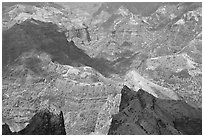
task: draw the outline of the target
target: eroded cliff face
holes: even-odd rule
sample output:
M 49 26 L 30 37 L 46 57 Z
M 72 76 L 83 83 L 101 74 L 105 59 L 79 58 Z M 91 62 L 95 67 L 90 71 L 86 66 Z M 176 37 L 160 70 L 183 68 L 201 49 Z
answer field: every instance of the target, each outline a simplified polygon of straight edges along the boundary
M 162 134 L 162 135 L 166 134 L 170 135 L 179 134 L 202 134 L 202 114 L 201 109 L 197 109 L 190 106 L 183 101 L 167 100 L 156 98 L 150 94 L 141 89 L 136 92 L 130 89 L 126 86 L 124 86 L 121 92 L 122 95 L 118 114 L 114 115 L 112 121 L 108 134 L 117 134 L 122 135 L 127 134 L 125 135 L 135 134 L 139 135 L 144 134 L 158 134 L 156 135 Z M 198 127 L 195 129 L 191 129 L 192 126 Z
M 200 3 L 168 3 L 158 4 L 128 3 L 109 3 L 103 4 L 93 17 L 78 9 L 70 10 L 54 7 L 48 4 L 39 6 L 25 5 L 21 3 L 4 10 L 3 17 L 2 49 L 3 53 L 2 108 L 3 134 L 83 134 L 101 134 L 105 135 L 110 134 L 202 134 L 202 120 L 201 113 L 202 103 L 202 70 L 202 30 L 202 8 Z M 133 4 L 142 6 L 137 11 Z M 146 11 L 145 6 L 150 8 Z
M 66 134 L 89 134 L 92 132 L 94 132 L 98 114 L 103 106 L 107 101 L 107 99 L 119 93 L 120 89 L 117 84 L 113 81 L 106 78 L 102 75 L 90 67 L 74 67 L 67 65 L 62 65 L 57 63 L 53 63 L 51 59 L 48 54 L 44 53 L 29 53 L 29 55 L 22 57 L 16 65 L 15 69 L 9 69 L 9 75 L 6 77 L 4 77 L 3 90 L 3 121 L 8 124 L 12 132 L 18 132 L 26 127 L 29 121 L 36 113 L 40 109 L 42 105 L 47 104 L 55 106 L 58 109 L 62 110 L 64 117 L 64 123 L 66 130 Z
M 66 65 L 77 66 L 75 67 L 82 66 L 87 66 L 95 68 L 97 70 L 103 74 L 107 76 L 111 73 L 114 73 L 114 68 L 110 66 L 110 62 L 105 59 L 96 58 L 92 58 L 86 54 L 83 50 L 77 47 L 73 41 L 67 41 L 67 39 L 64 33 L 59 31 L 59 30 L 58 26 L 52 23 L 46 23 L 32 19 L 28 20 L 27 20 L 21 24 L 17 25 L 14 25 L 11 29 L 3 31 L 3 57 L 2 55 L 3 61 L 3 69 L 6 65 L 13 64 L 15 60 L 25 52 L 35 51 L 42 52 L 49 54 L 53 62 L 56 61 L 61 64 Z
M 51 107 L 47 108 L 45 108 L 38 111 L 32 118 L 29 122 L 27 126 L 23 129 L 17 132 L 13 132 L 11 131 L 9 126 L 5 123 L 2 127 L 2 134 L 5 135 L 66 135 L 64 123 L 63 113 L 64 112 L 55 110 L 55 108 Z
M 41 134 L 55 135 L 58 134 L 100 134 L 107 135 L 105 134 L 113 135 L 111 134 L 120 135 L 141 135 L 145 134 L 166 135 L 180 135 L 178 134 L 197 135 L 202 134 L 202 109 L 194 108 L 187 104 L 183 101 L 179 100 L 172 100 L 160 99 L 153 96 L 147 92 L 141 89 L 134 91 L 130 89 L 126 86 L 124 86 L 121 91 L 121 93 L 117 93 L 108 97 L 106 102 L 102 103 L 100 98 L 93 98 L 90 100 L 86 97 L 77 103 L 75 102 L 75 110 L 70 103 L 74 101 L 66 101 L 66 106 L 61 109 L 61 112 L 58 107 L 53 106 L 44 108 L 39 110 L 29 121 L 26 127 L 21 130 L 16 132 L 12 132 L 9 128 L 13 126 L 10 123 L 10 127 L 6 122 L 3 126 L 3 134 L 16 134 L 20 135 Z M 47 102 L 43 105 L 47 106 Z M 84 102 L 85 98 L 88 101 Z M 94 102 L 89 102 L 92 100 Z

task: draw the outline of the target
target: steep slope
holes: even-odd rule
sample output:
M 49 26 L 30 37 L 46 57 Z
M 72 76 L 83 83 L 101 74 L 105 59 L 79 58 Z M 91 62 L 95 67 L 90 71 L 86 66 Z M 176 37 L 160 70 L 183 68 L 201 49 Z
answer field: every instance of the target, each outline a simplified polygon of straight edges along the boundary
M 62 65 L 58 63 L 53 63 L 49 55 L 45 53 L 33 52 L 29 52 L 19 58 L 18 62 L 13 65 L 9 65 L 8 69 L 8 73 L 4 73 L 2 89 L 2 108 L 3 114 L 2 116 L 3 122 L 8 124 L 12 132 L 18 132 L 26 127 L 26 126 L 29 121 L 43 105 L 52 105 L 63 112 L 64 116 L 64 122 L 67 135 L 68 134 L 89 134 L 94 131 L 98 114 L 102 106 L 106 103 L 106 99 L 120 91 L 119 86 L 117 82 L 106 78 L 98 72 L 90 67 L 75 67 L 67 65 Z
M 46 6 L 53 7 L 59 9 L 63 8 L 63 7 L 55 3 L 51 2 L 4 2 L 2 3 L 3 11 L 4 11 L 8 8 L 19 4 L 22 5 L 28 5 L 40 7 Z
M 111 14 L 115 11 L 122 6 L 123 6 L 128 9 L 133 13 L 136 14 L 140 14 L 144 16 L 147 16 L 154 12 L 158 7 L 162 5 L 162 3 L 158 2 L 147 2 L 149 3 L 138 2 L 134 3 L 136 2 L 105 2 L 107 3 L 103 3 L 99 9 L 93 14 L 93 16 L 97 16 L 99 14 L 103 11 L 107 11 L 110 15 Z
M 14 25 L 16 24 L 20 24 L 26 20 L 29 19 L 33 19 L 44 22 L 52 22 L 52 23 L 57 25 L 61 30 L 61 31 L 65 31 L 66 29 L 68 39 L 73 39 L 71 38 L 77 37 L 83 40 L 84 41 L 89 41 L 91 40 L 89 34 L 88 29 L 90 25 L 91 15 L 85 11 L 83 10 L 78 12 L 79 8 L 77 8 L 73 10 L 61 7 L 61 6 L 55 3 L 46 3 L 42 2 L 44 3 L 17 3 L 15 6 L 15 2 L 12 7 L 7 7 L 3 12 L 2 17 L 3 15 L 3 29 L 6 30 L 10 28 Z M 3 6 L 6 7 L 6 5 L 12 5 L 12 3 L 3 3 Z
M 112 67 L 108 66 L 109 62 L 104 59 L 97 59 L 91 58 L 80 49 L 76 47 L 73 41 L 69 42 L 67 40 L 64 33 L 60 32 L 58 32 L 58 27 L 55 25 L 51 23 L 46 23 L 38 21 L 31 19 L 32 20 L 27 20 L 24 22 L 18 25 L 16 25 L 10 29 L 3 32 L 3 67 L 4 67 L 9 64 L 13 64 L 11 63 L 18 58 L 22 53 L 27 52 L 33 50 L 42 51 L 47 53 L 50 55 L 53 62 L 56 61 L 61 64 L 67 64 L 75 66 L 79 66 L 83 65 L 92 67 L 99 71 L 100 72 L 105 75 L 109 75 L 107 74 L 110 73 L 114 72 Z
M 188 102 L 197 106 L 201 107 L 202 105 L 202 99 L 201 95 L 202 89 L 202 62 L 201 64 L 202 59 L 201 58 L 202 54 L 201 47 L 201 43 L 202 39 L 196 37 L 178 53 L 174 55 L 160 56 L 154 58 L 150 58 L 148 59 L 143 67 L 144 69 L 143 73 L 146 73 L 146 76 L 154 82 L 161 86 L 172 89 L 176 92 Z
M 3 69 L 2 94 L 2 119 L 4 123 L 5 134 L 9 134 L 21 132 L 23 135 L 27 133 L 32 134 L 44 123 L 46 127 L 39 130 L 47 134 L 58 134 L 53 132 L 46 132 L 51 129 L 42 121 L 38 119 L 39 114 L 37 113 L 43 105 L 52 105 L 58 110 L 63 112 L 64 122 L 64 127 L 67 134 L 181 134 L 202 134 L 202 119 L 201 115 L 202 101 L 202 9 L 202 3 L 122 3 L 104 3 L 96 5 L 93 3 L 66 3 L 70 8 L 63 8 L 59 7 L 53 3 L 21 3 L 4 6 L 3 17 L 2 57 Z M 28 122 L 33 118 L 43 123 Z M 92 15 L 95 10 L 95 7 L 100 5 L 99 9 Z M 47 112 L 42 115 L 50 116 Z M 36 130 L 32 128 L 37 126 Z
M 124 86 L 121 92 L 122 96 L 121 95 L 121 100 L 119 108 L 119 114 L 113 115 L 113 119 L 109 129 L 108 134 L 129 135 L 157 134 L 161 134 L 163 135 L 167 134 L 171 135 L 178 134 L 202 134 L 202 115 L 201 110 L 192 107 L 182 101 L 169 100 L 165 100 L 157 98 L 140 89 L 136 92 L 131 90 L 126 86 Z M 192 130 L 192 126 L 196 128 Z
M 202 70 L 201 72 L 202 60 L 201 58 L 202 54 L 201 50 L 202 34 L 202 4 L 197 2 L 198 3 L 164 3 L 148 16 L 146 17 L 132 13 L 128 7 L 123 6 L 115 8 L 112 8 L 110 16 L 98 27 L 105 28 L 109 31 L 103 32 L 101 28 L 99 39 L 93 46 L 94 47 L 98 48 L 98 56 L 105 57 L 110 60 L 114 60 L 114 62 L 121 61 L 121 63 L 115 64 L 119 70 L 120 66 L 126 72 L 130 70 L 135 70 L 148 81 L 150 81 L 164 88 L 168 91 L 176 92 L 180 97 L 185 99 L 190 104 L 200 107 L 202 103 L 201 98 L 202 86 L 201 78 L 202 80 Z M 102 7 L 105 11 L 106 6 Z M 114 5 L 120 5 L 118 2 Z M 149 86 L 145 86 L 146 90 Z M 110 9 L 107 5 L 107 9 Z M 146 91 L 152 91 L 150 89 Z
M 38 111 L 32 118 L 29 122 L 29 123 L 25 128 L 18 132 L 14 132 L 10 131 L 9 126 L 6 124 L 4 124 L 2 129 L 3 135 L 64 135 L 66 134 L 65 130 L 63 114 L 62 111 L 53 110 L 56 108 L 50 107 L 49 108 L 45 108 Z
M 138 73 L 136 71 L 132 70 L 133 71 L 129 71 L 126 75 L 125 80 L 125 82 L 126 80 L 125 85 L 127 85 L 133 89 L 137 91 L 137 90 L 142 89 L 156 97 L 163 99 L 167 99 L 178 100 L 180 99 L 179 95 L 177 94 L 173 91 L 167 88 L 165 88 L 154 83 L 143 77 Z

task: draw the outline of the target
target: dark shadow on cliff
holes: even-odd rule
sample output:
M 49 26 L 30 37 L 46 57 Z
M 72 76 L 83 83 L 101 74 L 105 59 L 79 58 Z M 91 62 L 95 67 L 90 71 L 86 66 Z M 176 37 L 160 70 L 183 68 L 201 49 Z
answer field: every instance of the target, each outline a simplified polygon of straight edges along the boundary
M 105 76 L 107 76 L 112 73 L 115 73 L 114 67 L 110 66 L 110 62 L 104 59 L 92 58 L 91 58 L 81 49 L 76 46 L 73 41 L 69 42 L 67 40 L 64 33 L 63 32 L 59 32 L 58 29 L 57 25 L 55 25 L 51 23 L 46 23 L 38 21 L 31 19 L 32 20 L 27 20 L 24 22 L 20 24 L 15 25 L 11 28 L 9 30 L 3 31 L 2 54 L 3 71 L 4 70 L 8 64 L 12 64 L 18 57 L 22 55 L 22 53 L 31 51 L 32 50 L 40 51 L 48 53 L 51 57 L 53 62 L 56 61 L 61 64 L 65 65 L 80 66 L 89 66 L 93 68 L 98 71 Z
M 12 132 L 7 124 L 4 124 L 2 127 L 2 134 L 5 135 L 66 135 L 64 121 L 63 115 L 62 111 L 58 112 L 60 113 L 58 114 L 47 109 L 43 110 L 41 110 L 35 114 L 29 122 L 29 123 L 25 128 L 18 132 Z
M 125 85 L 122 90 L 122 94 L 121 101 L 119 109 L 119 113 L 113 116 L 113 119 L 108 134 L 125 134 L 129 135 L 134 134 L 158 134 L 160 135 L 169 134 L 167 135 L 174 134 L 199 135 L 202 134 L 202 110 L 197 108 L 193 108 L 183 101 L 179 100 L 180 101 L 172 100 L 165 100 L 157 98 L 148 93 L 141 89 L 137 92 L 130 89 Z

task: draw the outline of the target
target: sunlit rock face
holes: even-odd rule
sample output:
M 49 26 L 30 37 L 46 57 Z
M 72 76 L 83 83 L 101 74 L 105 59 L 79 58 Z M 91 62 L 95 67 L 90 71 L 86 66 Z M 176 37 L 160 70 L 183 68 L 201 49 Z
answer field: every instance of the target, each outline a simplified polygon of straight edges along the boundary
M 13 26 L 11 29 L 4 31 L 3 42 L 3 49 L 4 53 L 3 58 L 3 63 L 5 75 L 5 81 L 3 85 L 3 113 L 4 113 L 3 117 L 4 121 L 8 124 L 13 132 L 18 132 L 24 128 L 42 104 L 51 104 L 64 112 L 65 125 L 67 134 L 88 134 L 94 131 L 98 113 L 108 97 L 117 92 L 117 83 L 111 82 L 102 75 L 108 74 L 98 72 L 90 66 L 95 66 L 101 70 L 108 71 L 105 68 L 105 64 L 99 60 L 91 58 L 80 49 L 76 47 L 73 41 L 68 42 L 64 34 L 58 31 L 57 26 L 51 23 L 44 23 L 31 19 L 33 20 L 28 20 L 21 24 Z M 87 124 L 91 124 L 87 128 L 79 129 Z M 71 125 L 74 121 L 77 125 Z M 16 38 L 12 41 L 10 40 L 14 37 Z M 84 118 L 84 122 L 80 121 Z M 98 62 L 98 65 L 93 65 Z M 81 130 L 80 133 L 76 131 Z M 88 116 L 87 113 L 91 113 Z
M 136 134 L 202 134 L 202 119 L 201 115 L 202 101 L 202 3 L 127 3 L 123 2 L 115 3 L 59 3 L 37 3 L 3 3 L 2 38 L 2 108 L 3 134 L 60 134 L 79 135 Z
M 89 134 L 94 132 L 97 119 L 100 111 L 103 106 L 107 101 L 107 99 L 113 97 L 120 92 L 120 87 L 114 81 L 106 79 L 104 76 L 89 67 L 80 67 L 76 68 L 68 65 L 62 65 L 53 63 L 47 54 L 43 53 L 44 54 L 39 54 L 38 63 L 34 62 L 37 67 L 33 66 L 33 68 L 30 63 L 23 64 L 27 67 L 22 66 L 17 68 L 12 72 L 10 77 L 5 78 L 3 86 L 3 121 L 8 124 L 12 132 L 18 132 L 25 128 L 29 122 L 29 121 L 35 114 L 43 105 L 50 105 L 54 106 L 57 110 L 61 110 L 63 113 L 64 123 L 67 134 Z M 13 82 L 9 84 L 9 80 Z M 85 126 L 87 128 L 81 128 Z M 28 62 L 30 61 L 25 58 Z M 108 116 L 110 117 L 112 113 Z

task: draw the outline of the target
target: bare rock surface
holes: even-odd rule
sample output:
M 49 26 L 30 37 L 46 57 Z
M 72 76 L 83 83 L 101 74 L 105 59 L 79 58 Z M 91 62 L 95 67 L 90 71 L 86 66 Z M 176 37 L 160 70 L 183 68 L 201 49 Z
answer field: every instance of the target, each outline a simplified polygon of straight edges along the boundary
M 66 134 L 65 129 L 64 122 L 63 113 L 64 112 L 55 110 L 55 108 L 51 107 L 47 108 L 45 108 L 38 111 L 32 118 L 29 122 L 27 126 L 23 129 L 17 132 L 12 132 L 7 124 L 4 124 L 2 127 L 2 134 L 4 135 L 8 134 L 6 135 L 64 135 Z
M 156 135 L 163 134 L 173 135 L 178 134 L 202 134 L 202 113 L 201 109 L 194 108 L 182 101 L 169 100 L 165 100 L 156 98 L 150 94 L 141 89 L 136 92 L 130 89 L 126 86 L 124 86 L 121 92 L 122 95 L 119 109 L 119 113 L 114 115 L 112 121 L 108 134 L 120 134 L 124 135 L 124 134 L 128 135 L 135 134 L 158 134 Z M 193 130 L 189 127 L 196 126 L 197 128 Z
M 196 2 L 190 2 L 134 3 L 119 2 L 85 3 L 73 3 L 29 2 L 3 2 L 2 22 L 2 108 L 3 134 L 61 134 L 84 135 L 91 134 L 95 135 L 120 134 L 202 134 L 202 119 L 201 115 L 202 105 L 202 10 L 202 3 Z

